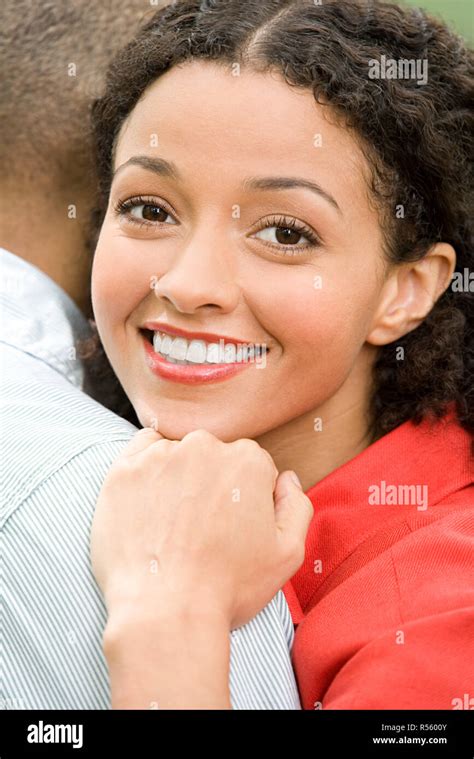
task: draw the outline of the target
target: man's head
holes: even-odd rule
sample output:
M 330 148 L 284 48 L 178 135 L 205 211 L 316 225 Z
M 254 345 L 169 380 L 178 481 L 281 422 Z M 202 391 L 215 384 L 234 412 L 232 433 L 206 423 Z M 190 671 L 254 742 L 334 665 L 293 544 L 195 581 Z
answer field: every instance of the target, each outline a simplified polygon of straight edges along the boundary
M 90 219 L 95 200 L 95 171 L 92 158 L 89 118 L 90 104 L 101 91 L 106 68 L 113 54 L 133 36 L 140 24 L 164 2 L 151 4 L 149 0 L 73 0 L 44 0 L 37 4 L 28 0 L 3 0 L 0 18 L 0 190 L 3 200 L 0 211 L 0 245 L 32 262 L 59 283 L 84 310 L 88 310 L 88 282 L 90 267 Z

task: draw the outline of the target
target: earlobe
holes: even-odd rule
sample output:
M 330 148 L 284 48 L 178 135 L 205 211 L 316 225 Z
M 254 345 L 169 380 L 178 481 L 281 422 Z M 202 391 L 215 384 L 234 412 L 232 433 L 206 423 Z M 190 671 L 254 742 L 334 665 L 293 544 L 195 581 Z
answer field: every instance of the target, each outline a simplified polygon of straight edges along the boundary
M 393 342 L 419 326 L 431 310 L 438 299 L 450 284 L 456 264 L 456 254 L 453 247 L 446 243 L 436 243 L 423 258 L 418 261 L 398 265 L 389 275 L 382 289 L 380 301 L 366 341 L 373 345 L 384 345 Z

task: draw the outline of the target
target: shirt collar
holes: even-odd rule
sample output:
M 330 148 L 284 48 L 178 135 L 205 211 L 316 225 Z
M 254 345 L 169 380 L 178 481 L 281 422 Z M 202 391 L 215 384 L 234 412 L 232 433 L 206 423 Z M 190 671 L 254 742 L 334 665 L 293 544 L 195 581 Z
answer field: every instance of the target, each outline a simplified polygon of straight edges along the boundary
M 73 301 L 53 280 L 33 265 L 4 249 L 0 249 L 0 305 L 1 309 L 0 330 L 0 341 L 41 360 L 66 377 L 70 382 L 82 388 L 84 381 L 84 368 L 80 356 L 80 342 L 89 339 L 93 333 L 87 320 Z

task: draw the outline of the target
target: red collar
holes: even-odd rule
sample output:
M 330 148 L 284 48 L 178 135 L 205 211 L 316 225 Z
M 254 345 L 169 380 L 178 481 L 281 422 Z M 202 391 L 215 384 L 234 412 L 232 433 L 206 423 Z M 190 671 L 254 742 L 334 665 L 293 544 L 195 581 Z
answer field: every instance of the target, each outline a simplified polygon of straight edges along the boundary
M 474 482 L 474 463 L 471 454 L 471 435 L 456 423 L 451 412 L 441 420 L 432 422 L 427 420 L 418 425 L 406 422 L 381 438 L 351 460 L 331 473 L 307 491 L 316 511 L 307 535 L 305 560 L 299 570 L 283 588 L 293 619 L 296 624 L 304 617 L 304 611 L 318 589 L 357 546 L 361 545 L 367 538 L 400 529 L 408 514 L 422 522 L 437 504 Z M 411 488 L 412 495 L 420 499 L 410 504 L 392 505 L 390 493 L 400 485 L 418 485 L 417 493 Z M 369 494 L 384 505 L 369 503 Z M 424 510 L 423 496 L 427 495 L 428 507 Z

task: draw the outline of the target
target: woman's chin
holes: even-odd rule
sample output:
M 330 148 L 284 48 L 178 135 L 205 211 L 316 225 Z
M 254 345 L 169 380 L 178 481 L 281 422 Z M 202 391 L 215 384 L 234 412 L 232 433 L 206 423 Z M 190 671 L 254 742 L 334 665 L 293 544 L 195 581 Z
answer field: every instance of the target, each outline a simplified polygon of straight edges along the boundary
M 137 404 L 135 410 L 141 425 L 144 427 L 150 427 L 154 429 L 158 432 L 165 438 L 169 440 L 181 440 L 188 434 L 193 431 L 200 429 L 204 429 L 216 437 L 224 442 L 232 442 L 242 437 L 251 437 L 246 431 L 236 430 L 235 425 L 230 420 L 202 418 L 186 419 L 183 413 L 179 414 L 173 414 L 171 418 L 166 414 L 141 407 Z

